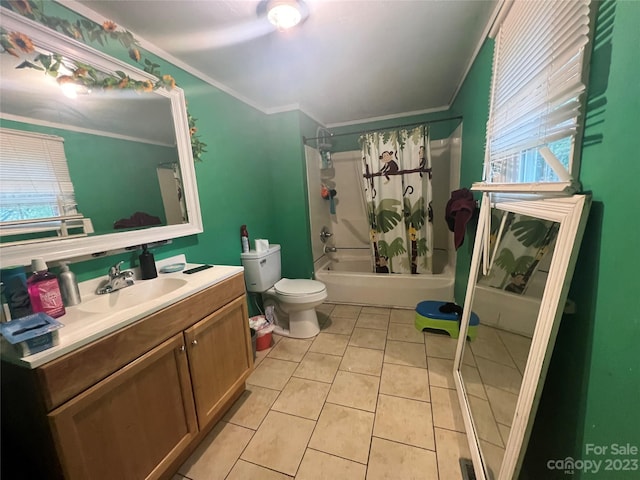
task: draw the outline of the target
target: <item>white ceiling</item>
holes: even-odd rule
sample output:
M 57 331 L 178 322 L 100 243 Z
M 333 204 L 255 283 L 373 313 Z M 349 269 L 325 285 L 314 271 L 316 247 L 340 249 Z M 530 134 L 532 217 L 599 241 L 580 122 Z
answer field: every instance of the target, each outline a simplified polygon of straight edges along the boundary
M 98 21 L 108 19 L 129 30 L 141 41 L 142 45 L 251 105 L 267 113 L 298 108 L 328 127 L 379 118 L 394 117 L 446 108 L 451 104 L 482 41 L 498 0 L 389 0 L 383 1 L 353 0 L 347 1 L 307 0 L 309 15 L 305 22 L 288 32 L 279 32 L 256 14 L 258 0 L 81 0 L 67 2 L 72 8 Z

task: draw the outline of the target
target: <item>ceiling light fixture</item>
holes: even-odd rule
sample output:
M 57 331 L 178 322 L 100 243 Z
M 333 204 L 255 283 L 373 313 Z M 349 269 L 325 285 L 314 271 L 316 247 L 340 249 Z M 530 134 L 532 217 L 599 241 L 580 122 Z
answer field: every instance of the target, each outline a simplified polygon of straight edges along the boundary
M 267 19 L 280 30 L 286 30 L 300 23 L 303 18 L 304 8 L 302 0 L 269 0 L 266 4 Z

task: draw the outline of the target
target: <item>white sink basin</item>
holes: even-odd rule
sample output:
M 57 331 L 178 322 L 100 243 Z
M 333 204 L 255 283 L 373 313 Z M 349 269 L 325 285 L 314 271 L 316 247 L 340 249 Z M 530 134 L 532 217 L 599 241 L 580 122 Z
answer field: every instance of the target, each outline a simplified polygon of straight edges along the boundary
M 115 292 L 101 295 L 94 299 L 78 305 L 78 310 L 90 313 L 106 313 L 125 309 L 137 306 L 150 301 L 155 300 L 184 286 L 188 283 L 186 279 L 174 278 L 157 278 L 152 280 L 148 280 L 119 290 Z

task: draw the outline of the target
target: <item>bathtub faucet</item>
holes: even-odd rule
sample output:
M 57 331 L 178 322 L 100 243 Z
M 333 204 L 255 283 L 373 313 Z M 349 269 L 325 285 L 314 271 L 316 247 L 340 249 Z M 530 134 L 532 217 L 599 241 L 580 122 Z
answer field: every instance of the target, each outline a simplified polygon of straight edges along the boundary
M 331 247 L 325 246 L 324 249 L 324 253 L 333 253 L 337 252 L 337 248 L 335 247 Z
M 333 235 L 332 233 L 328 231 L 327 226 L 323 227 L 320 233 L 320 238 L 323 244 L 324 243 L 325 243 L 327 239 Z

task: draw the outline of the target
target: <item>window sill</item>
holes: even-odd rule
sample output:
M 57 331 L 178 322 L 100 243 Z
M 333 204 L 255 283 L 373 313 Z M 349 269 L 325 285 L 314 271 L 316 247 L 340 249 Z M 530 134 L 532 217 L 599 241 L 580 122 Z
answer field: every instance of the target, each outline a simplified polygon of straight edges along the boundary
M 565 182 L 549 182 L 527 183 L 495 183 L 477 182 L 472 185 L 471 191 L 526 193 L 530 194 L 545 193 L 571 195 L 579 191 L 581 187 L 580 183 L 573 180 Z

